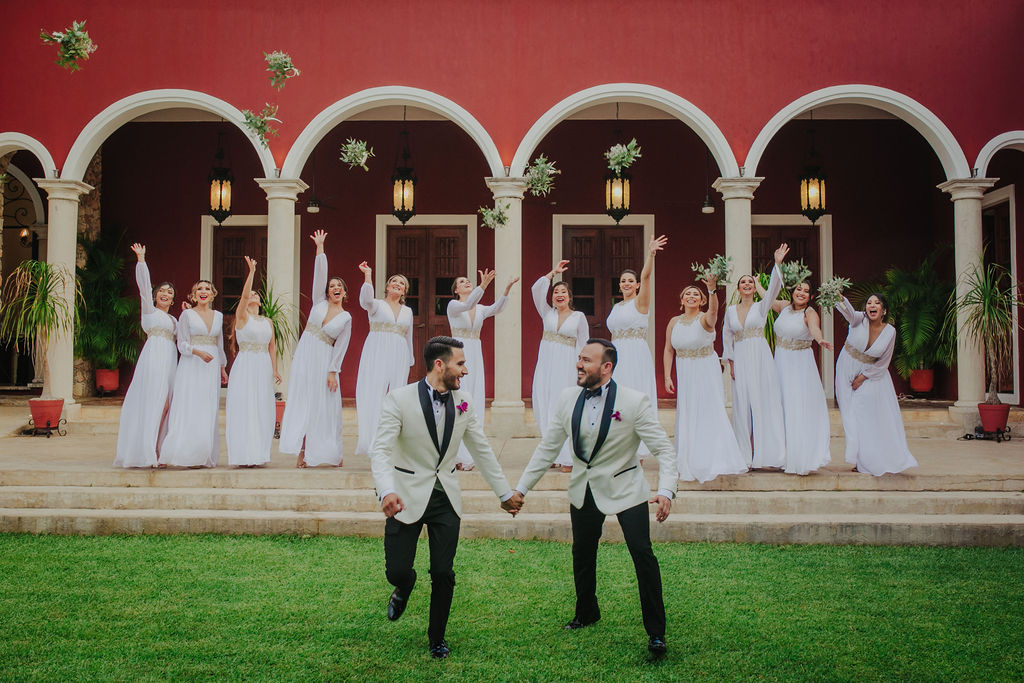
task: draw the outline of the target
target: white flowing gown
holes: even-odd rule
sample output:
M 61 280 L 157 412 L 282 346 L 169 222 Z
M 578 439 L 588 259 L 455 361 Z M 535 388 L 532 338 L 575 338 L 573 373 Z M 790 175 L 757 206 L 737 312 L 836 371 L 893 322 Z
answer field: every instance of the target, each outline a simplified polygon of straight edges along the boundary
M 226 440 L 229 466 L 261 465 L 269 462 L 275 422 L 275 408 L 273 367 L 269 353 L 269 343 L 273 336 L 273 328 L 270 320 L 262 316 L 249 315 L 244 328 L 234 330 L 239 349 L 231 369 L 226 400 Z
M 804 475 L 830 463 L 830 422 L 823 388 L 812 348 L 812 336 L 806 323 L 804 311 L 794 311 L 790 305 L 781 311 L 774 324 L 776 338 L 775 361 L 781 390 L 785 427 L 786 451 L 785 472 Z
M 357 455 L 367 455 L 374 440 L 384 397 L 391 390 L 408 384 L 409 370 L 414 361 L 413 354 L 412 328 L 414 317 L 411 308 L 403 305 L 396 317 L 387 301 L 374 298 L 373 285 L 364 282 L 360 290 L 359 298 L 360 306 L 367 311 L 371 329 L 364 342 L 358 368 L 356 388 L 356 400 L 358 427 Z
M 227 364 L 223 344 L 223 317 L 221 312 L 215 311 L 210 329 L 194 310 L 185 310 L 180 317 L 177 330 L 178 348 L 181 355 L 178 365 L 168 421 L 168 432 L 160 453 L 160 464 L 189 467 L 201 466 L 216 467 L 220 449 L 218 418 L 220 401 L 221 367 Z M 208 364 L 192 353 L 195 348 L 213 355 L 213 359 Z
M 585 314 L 574 310 L 559 327 L 558 322 L 558 311 L 547 303 L 547 293 L 552 281 L 542 275 L 532 286 L 532 294 L 535 306 L 543 322 L 543 334 L 539 349 L 532 387 L 532 410 L 540 431 L 543 436 L 557 407 L 557 402 L 564 388 L 577 385 L 576 364 L 579 354 L 589 337 L 589 327 Z M 570 440 L 567 439 L 555 461 L 557 465 L 573 466 L 573 456 Z
M 479 285 L 471 293 L 465 302 L 454 299 L 448 302 L 447 313 L 452 337 L 463 343 L 468 373 L 461 381 L 461 388 L 471 394 L 476 414 L 482 422 L 486 403 L 486 383 L 484 361 L 480 336 L 484 321 L 489 317 L 496 315 L 503 311 L 508 301 L 508 297 L 504 295 L 499 296 L 492 305 L 479 305 L 485 291 Z M 460 444 L 457 462 L 464 465 L 471 465 L 475 462 L 464 444 Z
M 311 308 L 305 328 L 298 343 L 290 369 L 290 390 L 281 424 L 279 447 L 280 452 L 294 455 L 299 453 L 305 440 L 304 460 L 308 466 L 341 464 L 343 459 L 342 434 L 342 400 L 340 387 L 332 393 L 327 386 L 328 372 L 338 372 L 340 381 L 340 369 L 351 339 L 352 315 L 346 311 L 340 312 L 325 324 L 324 320 L 329 308 L 326 295 L 328 265 L 326 254 L 320 254 L 315 257 Z
M 155 307 L 149 270 L 145 262 L 138 262 L 136 266 L 136 278 L 141 300 L 141 324 L 147 339 L 138 357 L 131 383 L 125 395 L 121 411 L 114 467 L 155 467 L 158 462 L 158 453 L 167 430 L 163 418 L 165 408 L 172 392 L 175 372 L 178 360 L 175 339 L 176 320 L 173 316 Z
M 636 307 L 636 297 L 615 304 L 607 318 L 606 323 L 617 352 L 617 363 L 612 376 L 618 385 L 639 391 L 647 395 L 656 414 L 658 404 L 657 383 L 653 358 L 647 339 L 649 314 L 640 314 Z M 639 457 L 645 457 L 650 454 L 648 447 L 642 441 L 638 448 Z
M 846 441 L 845 461 L 857 466 L 858 470 L 878 476 L 888 473 L 896 473 L 918 464 L 908 449 L 901 413 L 888 367 L 892 357 L 895 343 L 895 328 L 887 323 L 872 345 L 868 347 L 870 327 L 865 313 L 856 311 L 845 297 L 836 308 L 849 321 L 849 329 L 844 347 L 838 358 L 836 368 L 836 398 L 840 409 Z M 855 392 L 852 388 L 852 381 L 860 373 L 867 378 Z
M 748 470 L 745 459 L 738 446 L 725 407 L 721 362 L 714 349 L 715 332 L 707 332 L 700 321 L 703 316 L 698 316 L 688 323 L 678 319 L 671 332 L 671 343 L 676 352 L 676 426 L 675 437 L 679 476 L 681 480 L 707 482 L 722 474 L 739 474 Z
M 781 468 L 785 466 L 786 449 L 784 420 L 780 388 L 775 363 L 769 346 L 764 336 L 764 328 L 768 313 L 782 286 L 781 274 L 776 264 L 772 271 L 766 294 L 761 300 L 752 304 L 745 320 L 741 325 L 736 304 L 727 308 L 723 328 L 723 358 L 733 360 L 735 377 L 733 385 L 733 425 L 738 445 L 753 468 Z

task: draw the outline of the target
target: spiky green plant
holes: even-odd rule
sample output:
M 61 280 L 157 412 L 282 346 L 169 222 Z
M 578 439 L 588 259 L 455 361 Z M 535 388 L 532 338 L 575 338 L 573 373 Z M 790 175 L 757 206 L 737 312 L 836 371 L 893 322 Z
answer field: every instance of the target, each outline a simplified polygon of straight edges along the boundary
M 295 320 L 297 319 L 295 306 L 275 295 L 272 286 L 268 281 L 264 280 L 259 291 L 261 300 L 262 315 L 269 319 L 273 328 L 277 357 L 281 359 L 296 341 L 299 333 Z
M 81 239 L 86 258 L 85 266 L 76 270 L 82 293 L 77 312 L 79 321 L 75 329 L 75 355 L 91 362 L 96 368 L 114 370 L 123 362 L 136 362 L 140 346 L 139 301 L 136 296 L 125 296 L 124 260 L 119 254 L 123 233 L 107 228 L 102 230 L 96 240 Z
M 886 271 L 882 293 L 886 297 L 890 313 L 894 318 L 897 334 L 893 358 L 893 366 L 904 379 L 909 378 L 912 370 L 929 369 L 940 363 L 949 368 L 955 358 L 956 339 L 952 328 L 944 325 L 953 290 L 953 282 L 942 279 L 936 267 L 936 262 L 945 249 L 941 248 L 931 253 L 915 268 L 907 270 L 892 268 Z
M 27 260 L 17 266 L 4 284 L 2 301 L 0 301 L 0 339 L 13 344 L 14 351 L 19 351 L 25 344 L 35 360 L 39 353 L 43 372 L 42 398 L 52 399 L 50 373 L 47 355 L 50 340 L 54 335 L 70 332 L 77 320 L 77 310 L 75 303 L 81 298 L 81 291 L 78 281 L 67 268 L 35 260 Z

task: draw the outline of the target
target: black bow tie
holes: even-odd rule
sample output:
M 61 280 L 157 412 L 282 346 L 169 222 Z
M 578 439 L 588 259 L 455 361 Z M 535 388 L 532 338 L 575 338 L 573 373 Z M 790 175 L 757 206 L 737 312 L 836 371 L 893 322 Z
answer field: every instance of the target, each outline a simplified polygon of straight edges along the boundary
M 434 391 L 434 400 L 439 402 L 443 405 L 447 403 L 451 396 L 451 392 L 441 393 Z
M 603 387 L 600 387 L 596 389 L 584 389 L 584 400 L 601 396 Z

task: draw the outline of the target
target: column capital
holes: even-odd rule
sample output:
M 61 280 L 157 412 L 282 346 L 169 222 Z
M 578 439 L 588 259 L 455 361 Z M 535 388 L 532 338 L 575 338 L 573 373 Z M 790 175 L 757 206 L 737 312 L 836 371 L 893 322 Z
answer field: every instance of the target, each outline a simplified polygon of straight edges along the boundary
M 47 194 L 47 198 L 51 200 L 63 200 L 72 201 L 77 203 L 82 195 L 92 191 L 95 187 L 80 181 L 65 179 L 56 179 L 36 178 L 34 180 L 38 186 L 44 190 Z
M 987 189 L 991 188 L 998 180 L 998 178 L 963 178 L 961 179 L 953 179 L 937 185 L 937 188 L 946 193 L 950 194 L 951 200 L 955 202 L 962 199 L 975 199 L 980 200 Z
M 492 192 L 495 199 L 505 198 L 522 200 L 524 197 L 526 185 L 525 177 L 488 177 L 484 179 L 488 187 Z
M 255 181 L 266 193 L 268 200 L 277 199 L 287 199 L 293 202 L 297 200 L 299 194 L 305 191 L 309 187 L 305 182 L 298 178 L 254 178 Z
M 718 177 L 711 186 L 722 194 L 723 200 L 736 199 L 743 199 L 752 200 L 754 197 L 754 193 L 765 177 L 733 178 Z

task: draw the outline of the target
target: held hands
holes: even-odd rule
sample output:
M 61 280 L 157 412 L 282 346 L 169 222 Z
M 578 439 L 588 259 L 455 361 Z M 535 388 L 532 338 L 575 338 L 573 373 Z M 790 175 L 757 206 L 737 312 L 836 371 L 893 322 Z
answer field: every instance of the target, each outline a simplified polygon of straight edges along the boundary
M 652 237 L 649 244 L 649 253 L 655 256 L 657 252 L 662 250 L 667 243 L 667 237 L 664 235 L 656 237 Z
M 777 265 L 781 265 L 789 251 L 789 247 L 786 243 L 782 243 L 777 249 L 774 254 L 774 260 Z
M 339 386 L 337 373 L 333 371 L 328 373 L 327 380 L 327 386 L 330 392 L 333 393 L 337 391 Z
M 570 262 L 569 260 L 560 260 L 556 266 L 552 270 L 548 275 L 548 277 L 553 279 L 554 276 L 562 273 L 566 271 L 567 267 Z
M 396 493 L 390 493 L 386 496 L 385 496 L 381 503 L 382 510 L 387 518 L 393 517 L 399 512 L 405 509 L 404 503 L 401 500 Z
M 136 254 L 138 262 L 144 262 L 146 253 L 146 247 L 141 244 L 136 242 L 131 245 L 131 250 Z
M 661 495 L 657 495 L 648 502 L 653 505 L 657 505 L 656 512 L 656 520 L 660 523 L 665 521 L 669 516 L 671 509 L 671 500 Z
M 501 508 L 513 516 L 516 516 L 521 509 L 524 503 L 524 498 L 523 494 L 516 490 L 509 499 L 501 502 Z
M 313 234 L 309 236 L 311 240 L 313 240 L 318 249 L 322 249 L 324 244 L 325 239 L 328 234 L 323 230 L 318 228 Z

